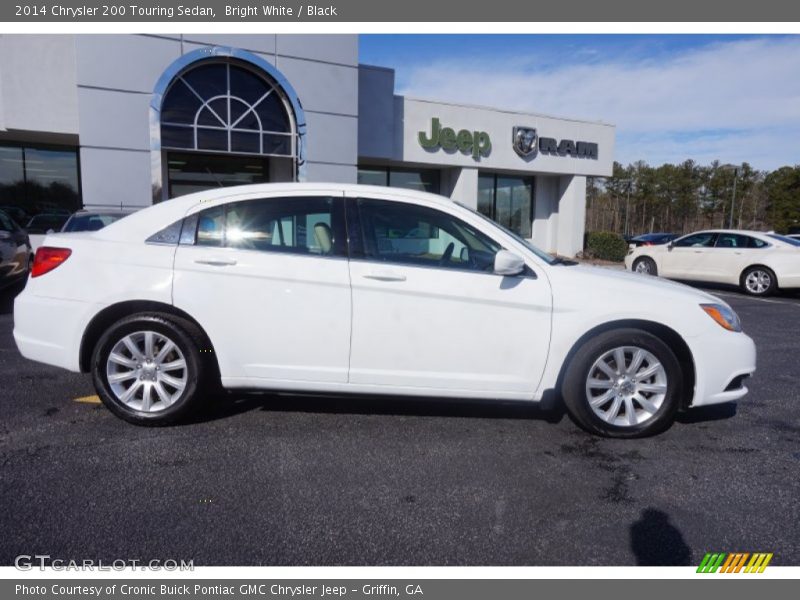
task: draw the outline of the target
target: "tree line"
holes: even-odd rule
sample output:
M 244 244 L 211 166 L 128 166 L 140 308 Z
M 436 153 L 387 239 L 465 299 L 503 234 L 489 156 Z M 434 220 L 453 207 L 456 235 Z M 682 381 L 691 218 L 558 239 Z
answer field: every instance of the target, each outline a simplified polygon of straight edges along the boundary
M 782 167 L 773 171 L 758 171 L 746 163 L 732 166 L 715 161 L 708 165 L 699 165 L 690 159 L 680 164 L 667 164 L 654 168 L 641 160 L 625 167 L 615 161 L 612 177 L 607 178 L 587 177 L 587 202 L 586 231 L 609 231 L 624 235 L 638 235 L 650 232 L 668 232 L 681 234 L 703 229 L 728 227 L 785 233 L 800 226 L 800 165 Z

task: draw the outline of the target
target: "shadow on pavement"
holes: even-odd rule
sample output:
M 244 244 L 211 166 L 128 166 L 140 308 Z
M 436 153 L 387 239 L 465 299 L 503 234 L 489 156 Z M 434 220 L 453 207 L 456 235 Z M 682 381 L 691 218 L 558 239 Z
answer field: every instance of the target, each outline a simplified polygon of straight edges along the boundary
M 0 315 L 13 314 L 13 308 L 14 298 L 25 288 L 25 282 L 23 282 L 14 284 L 6 288 L 0 289 Z
M 660 510 L 652 508 L 647 508 L 642 511 L 641 518 L 630 526 L 630 544 L 638 566 L 688 566 L 692 564 L 692 553 L 679 529 L 671 523 L 668 514 Z
M 297 395 L 261 393 L 232 393 L 214 400 L 204 414 L 198 416 L 194 423 L 223 419 L 254 410 L 341 414 L 416 416 L 434 416 L 464 418 L 531 419 L 559 423 L 567 412 L 560 402 L 543 406 L 539 403 L 487 400 L 426 398 L 411 398 L 352 395 Z
M 733 402 L 692 408 L 684 412 L 679 412 L 676 418 L 677 423 L 688 424 L 729 419 L 736 416 L 737 412 L 737 404 Z

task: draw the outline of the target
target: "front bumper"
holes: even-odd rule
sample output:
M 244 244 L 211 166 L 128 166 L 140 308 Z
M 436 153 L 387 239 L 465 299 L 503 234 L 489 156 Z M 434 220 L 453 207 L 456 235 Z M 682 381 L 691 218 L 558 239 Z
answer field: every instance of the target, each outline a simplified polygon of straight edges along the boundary
M 756 349 L 753 340 L 745 334 L 726 331 L 720 327 L 720 331 L 712 335 L 702 335 L 688 340 L 695 364 L 696 379 L 694 396 L 690 406 L 701 406 L 734 401 L 746 395 L 748 390 L 744 383 L 756 370 Z

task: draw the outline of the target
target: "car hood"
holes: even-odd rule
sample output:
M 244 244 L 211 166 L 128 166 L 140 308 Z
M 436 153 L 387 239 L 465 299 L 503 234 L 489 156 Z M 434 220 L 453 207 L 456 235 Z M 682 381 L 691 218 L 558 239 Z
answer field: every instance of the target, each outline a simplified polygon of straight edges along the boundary
M 588 265 L 580 265 L 568 266 L 554 266 L 550 271 L 552 273 L 551 280 L 558 280 L 564 277 L 580 281 L 581 290 L 588 294 L 594 291 L 612 292 L 618 294 L 628 294 L 640 297 L 657 296 L 661 297 L 668 296 L 677 300 L 682 299 L 695 302 L 710 302 L 727 304 L 722 300 L 708 293 L 683 284 L 661 278 L 631 272 L 619 269 L 600 267 Z

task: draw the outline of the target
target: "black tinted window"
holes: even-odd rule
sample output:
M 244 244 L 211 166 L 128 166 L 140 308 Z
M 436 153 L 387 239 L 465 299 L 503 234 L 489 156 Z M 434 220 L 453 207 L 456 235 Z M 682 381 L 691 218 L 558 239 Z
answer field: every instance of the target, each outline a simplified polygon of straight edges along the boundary
M 720 233 L 717 238 L 716 243 L 716 247 L 721 248 L 744 248 L 748 247 L 752 238 L 744 235 L 731 233 Z
M 242 201 L 208 209 L 199 214 L 196 241 L 197 245 L 224 246 L 241 249 L 325 256 L 346 256 L 346 246 L 342 213 L 342 201 L 327 197 L 291 197 Z
M 677 247 L 711 247 L 714 245 L 715 235 L 714 233 L 706 232 L 693 234 L 676 241 L 674 244 Z
M 358 204 L 361 221 L 365 256 L 370 259 L 411 265 L 466 269 L 492 273 L 495 255 L 501 246 L 474 228 L 453 216 L 437 210 L 411 204 L 379 200 L 359 199 Z

